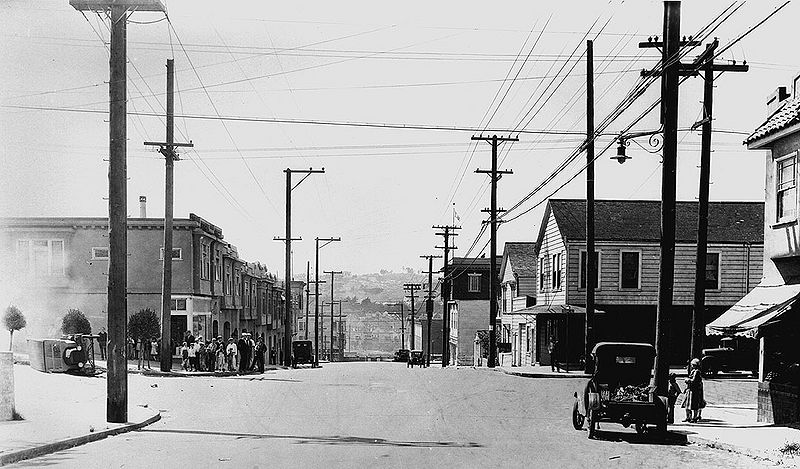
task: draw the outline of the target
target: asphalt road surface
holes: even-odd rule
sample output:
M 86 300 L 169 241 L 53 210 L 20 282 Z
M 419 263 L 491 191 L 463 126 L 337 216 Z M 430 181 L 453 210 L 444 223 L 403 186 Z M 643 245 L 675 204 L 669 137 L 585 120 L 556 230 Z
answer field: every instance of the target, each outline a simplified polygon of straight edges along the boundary
M 761 461 L 705 447 L 668 442 L 658 442 L 617 425 L 603 423 L 601 440 L 587 440 L 586 431 L 575 431 L 571 424 L 572 393 L 583 385 L 584 379 L 535 379 L 516 377 L 485 369 L 408 368 L 400 363 L 327 363 L 322 369 L 283 370 L 256 376 L 231 377 L 159 378 L 130 375 L 130 406 L 147 404 L 162 411 L 162 420 L 138 432 L 132 432 L 18 464 L 14 467 L 60 466 L 85 468 L 100 467 L 227 468 L 256 467 L 347 467 L 460 468 L 481 467 L 672 467 L 763 467 Z

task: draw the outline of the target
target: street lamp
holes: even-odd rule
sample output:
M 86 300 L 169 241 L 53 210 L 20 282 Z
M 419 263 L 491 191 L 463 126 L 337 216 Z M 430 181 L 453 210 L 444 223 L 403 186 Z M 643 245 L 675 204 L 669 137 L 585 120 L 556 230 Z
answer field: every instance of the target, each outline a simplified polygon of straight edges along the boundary
M 610 158 L 616 160 L 621 164 L 632 158 L 626 155 L 626 148 L 633 142 L 646 151 L 654 154 L 660 152 L 663 147 L 663 140 L 662 136 L 663 128 L 656 130 L 633 132 L 624 134 L 620 134 L 617 139 L 618 143 L 616 156 Z M 648 136 L 648 144 L 650 148 L 645 147 L 636 141 L 636 139 L 644 136 Z

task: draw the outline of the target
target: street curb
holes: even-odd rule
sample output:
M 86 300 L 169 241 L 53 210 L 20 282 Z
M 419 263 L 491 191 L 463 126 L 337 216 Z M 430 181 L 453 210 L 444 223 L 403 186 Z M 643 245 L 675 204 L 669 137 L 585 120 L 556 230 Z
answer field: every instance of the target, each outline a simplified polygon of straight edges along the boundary
M 40 446 L 11 452 L 6 454 L 0 455 L 0 466 L 2 466 L 37 457 L 61 451 L 116 435 L 132 431 L 137 430 L 160 420 L 162 415 L 158 411 L 156 414 L 141 422 L 135 423 L 130 423 L 119 427 L 68 439 L 46 444 Z
M 781 459 L 776 457 L 768 452 L 756 450 L 728 443 L 726 443 L 716 439 L 705 438 L 694 434 L 685 435 L 688 443 L 706 446 L 712 448 L 730 452 L 747 456 L 755 459 L 766 460 L 777 463 L 781 462 Z
M 496 371 L 502 372 L 508 375 L 529 378 L 590 378 L 591 376 L 587 374 L 583 373 L 578 374 L 562 373 L 550 373 L 528 372 L 516 371 L 503 369 L 498 367 L 493 369 Z
M 129 369 L 127 373 L 134 374 L 138 374 L 149 377 L 178 377 L 182 378 L 203 377 L 228 377 L 237 376 L 258 375 L 263 374 L 257 371 L 241 372 L 185 372 L 177 371 L 163 372 L 159 370 L 133 370 Z M 282 368 L 265 368 L 265 373 L 269 371 L 279 371 L 285 369 L 281 367 Z

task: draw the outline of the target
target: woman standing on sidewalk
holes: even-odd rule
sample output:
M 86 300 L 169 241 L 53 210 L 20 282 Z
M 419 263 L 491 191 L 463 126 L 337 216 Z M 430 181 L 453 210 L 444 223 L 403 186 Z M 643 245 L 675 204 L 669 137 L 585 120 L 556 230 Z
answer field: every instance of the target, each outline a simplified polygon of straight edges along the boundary
M 686 418 L 683 422 L 698 422 L 701 418 L 702 407 L 705 407 L 705 402 L 703 392 L 702 373 L 700 369 L 700 360 L 695 358 L 690 361 L 690 372 L 688 377 L 685 381 L 687 385 L 686 392 L 686 396 L 682 405 L 686 410 Z

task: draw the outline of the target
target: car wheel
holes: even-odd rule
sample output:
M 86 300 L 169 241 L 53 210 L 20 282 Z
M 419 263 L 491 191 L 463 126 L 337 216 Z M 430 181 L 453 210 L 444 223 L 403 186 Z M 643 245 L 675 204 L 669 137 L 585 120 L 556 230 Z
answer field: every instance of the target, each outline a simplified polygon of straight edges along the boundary
M 597 436 L 597 428 L 596 413 L 593 409 L 589 409 L 587 417 L 588 423 L 588 439 L 595 439 Z
M 584 416 L 579 413 L 578 407 L 578 403 L 577 399 L 574 403 L 573 408 L 572 420 L 573 426 L 576 430 L 582 430 L 585 418 Z
M 636 431 L 638 434 L 642 434 L 646 432 L 647 428 L 645 424 L 640 423 L 636 423 L 635 426 Z

